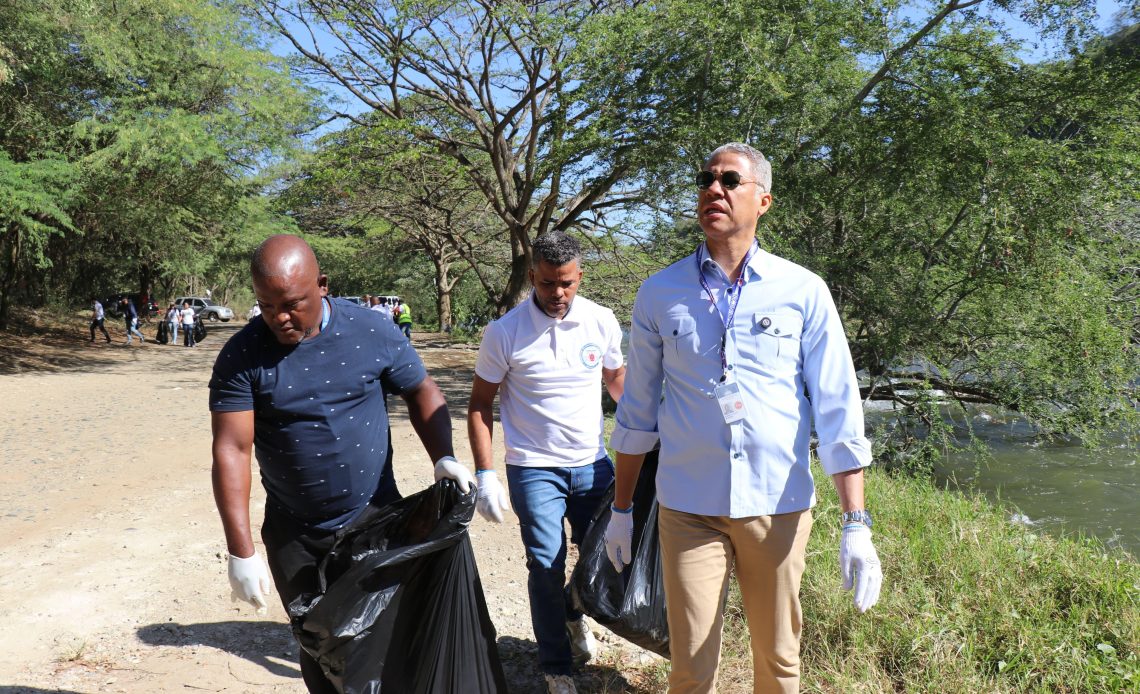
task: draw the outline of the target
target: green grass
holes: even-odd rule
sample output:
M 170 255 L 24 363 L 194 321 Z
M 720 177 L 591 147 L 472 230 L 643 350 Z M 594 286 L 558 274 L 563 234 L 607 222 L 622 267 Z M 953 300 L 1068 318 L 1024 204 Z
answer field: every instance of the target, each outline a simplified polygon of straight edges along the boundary
M 935 692 L 945 694 L 988 692 L 1140 692 L 1140 600 L 1140 564 L 1123 552 L 1107 550 L 1094 540 L 1054 538 L 1009 522 L 1007 513 L 984 500 L 937 489 L 928 482 L 872 472 L 868 477 L 867 500 L 876 517 L 875 543 L 884 567 L 884 585 L 879 604 L 862 616 L 854 609 L 850 593 L 841 590 L 837 561 L 840 530 L 835 489 L 816 467 L 819 497 L 801 594 L 804 617 L 801 690 L 805 692 Z M 719 692 L 751 692 L 751 654 L 736 585 L 728 602 Z

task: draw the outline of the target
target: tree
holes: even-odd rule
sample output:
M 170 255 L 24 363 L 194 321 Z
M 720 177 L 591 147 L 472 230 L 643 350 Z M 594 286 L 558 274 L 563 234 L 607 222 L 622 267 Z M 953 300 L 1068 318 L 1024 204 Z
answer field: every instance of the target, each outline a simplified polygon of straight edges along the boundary
M 515 305 L 527 289 L 531 239 L 542 232 L 580 227 L 600 228 L 631 205 L 643 201 L 643 186 L 636 180 L 647 152 L 663 145 L 638 138 L 608 138 L 595 128 L 597 102 L 582 101 L 564 71 L 576 43 L 577 29 L 587 17 L 610 13 L 611 3 L 582 3 L 565 0 L 517 2 L 482 0 L 434 3 L 247 0 L 247 5 L 255 15 L 281 34 L 303 58 L 304 71 L 313 79 L 333 86 L 380 118 L 339 113 L 360 127 L 372 127 L 384 121 L 405 123 L 416 140 L 439 157 L 450 160 L 477 191 L 508 236 L 510 271 L 504 284 L 493 291 L 499 313 Z
M 29 256 L 17 267 L 23 275 L 14 282 L 20 300 L 36 303 L 107 290 L 111 284 L 130 283 L 149 294 L 165 267 L 192 265 L 200 247 L 227 232 L 236 212 L 250 208 L 243 200 L 258 193 L 247 185 L 250 174 L 287 150 L 310 117 L 310 95 L 289 75 L 280 61 L 261 49 L 258 36 L 222 4 L 173 0 L 118 0 L 114 3 L 58 0 L 45 3 L 16 0 L 0 9 L 0 34 L 9 37 L 0 51 L 0 148 L 18 165 L 45 159 L 65 160 L 77 173 L 62 210 L 71 222 L 65 233 L 52 235 L 43 246 L 42 261 Z
M 297 187 L 286 194 L 291 200 L 290 213 L 309 229 L 330 228 L 335 235 L 352 228 L 358 236 L 362 230 L 381 221 L 388 235 L 396 235 L 424 254 L 433 269 L 436 313 L 441 330 L 449 330 L 454 323 L 450 294 L 466 273 L 471 273 L 482 285 L 492 306 L 500 299 L 502 273 L 495 271 L 496 260 L 509 255 L 509 244 L 487 202 L 452 158 L 444 157 L 417 141 L 411 128 L 400 122 L 370 122 L 368 127 L 352 126 L 322 138 Z
M 48 158 L 35 160 L 21 164 L 13 162 L 6 152 L 0 150 L 0 251 L 0 331 L 7 328 L 11 296 L 17 280 L 36 270 L 42 270 L 51 264 L 44 251 L 51 237 L 75 230 L 66 208 L 77 173 L 74 167 L 63 161 Z
M 1101 42 L 1084 43 L 1080 21 L 1070 24 L 1070 56 L 1039 65 L 1024 65 L 992 19 L 975 11 L 984 3 L 949 1 L 913 22 L 893 4 L 797 3 L 778 6 L 725 3 L 715 11 L 684 0 L 638 7 L 591 27 L 591 60 L 580 62 L 579 87 L 623 116 L 600 125 L 619 133 L 654 127 L 676 147 L 675 170 L 726 140 L 756 142 L 775 163 L 775 209 L 761 223 L 765 245 L 821 274 L 831 287 L 847 325 L 857 367 L 869 376 L 865 396 L 895 402 L 904 439 L 915 422 L 937 428 L 944 403 L 992 403 L 1018 411 L 1048 434 L 1087 437 L 1137 417 L 1129 402 L 1139 361 L 1129 339 L 1135 307 L 1119 300 L 1127 240 L 1096 223 L 1117 215 L 1119 197 L 1135 199 L 1137 72 L 1134 48 L 1106 52 Z M 1018 10 L 1047 27 L 1088 11 L 1086 3 L 1020 3 Z M 654 124 L 662 104 L 689 117 Z

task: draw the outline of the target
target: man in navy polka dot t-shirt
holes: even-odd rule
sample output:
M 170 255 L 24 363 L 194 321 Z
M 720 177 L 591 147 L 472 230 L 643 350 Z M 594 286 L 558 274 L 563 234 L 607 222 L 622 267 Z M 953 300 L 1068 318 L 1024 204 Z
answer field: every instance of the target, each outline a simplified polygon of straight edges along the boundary
M 335 531 L 355 519 L 369 504 L 380 506 L 400 498 L 391 469 L 392 453 L 385 395 L 394 394 L 404 398 L 412 423 L 435 467 L 435 478 L 452 477 L 466 494 L 474 481 L 470 472 L 453 458 L 450 416 L 443 396 L 410 343 L 390 320 L 355 304 L 327 297 L 328 278 L 321 274 L 313 251 L 300 237 L 281 235 L 268 238 L 254 253 L 251 265 L 254 293 L 263 312 L 229 340 L 217 358 L 209 386 L 213 433 L 213 486 L 228 545 L 230 582 L 238 596 L 262 608 L 270 585 L 264 561 L 255 553 L 250 526 L 251 453 L 255 452 L 268 501 L 262 531 L 270 571 L 284 607 L 300 594 L 317 590 L 317 567 L 333 543 Z M 310 692 L 335 692 L 318 664 L 301 650 L 301 674 Z

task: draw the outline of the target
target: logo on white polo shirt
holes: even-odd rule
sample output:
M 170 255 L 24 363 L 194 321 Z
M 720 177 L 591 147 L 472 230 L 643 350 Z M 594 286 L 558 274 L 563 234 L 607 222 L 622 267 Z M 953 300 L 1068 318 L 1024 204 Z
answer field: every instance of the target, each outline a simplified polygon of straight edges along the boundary
M 580 355 L 583 365 L 589 369 L 593 369 L 600 365 L 602 360 L 602 350 L 596 343 L 587 343 L 581 350 Z

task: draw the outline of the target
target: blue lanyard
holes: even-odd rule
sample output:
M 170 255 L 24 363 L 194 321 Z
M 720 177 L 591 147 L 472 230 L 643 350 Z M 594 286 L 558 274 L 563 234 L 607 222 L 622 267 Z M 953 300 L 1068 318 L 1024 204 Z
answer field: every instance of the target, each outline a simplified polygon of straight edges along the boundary
M 748 265 L 757 247 L 755 241 L 745 256 L 739 274 L 730 291 L 729 304 L 729 310 L 727 318 L 721 313 L 711 289 L 704 277 L 701 259 L 701 253 L 706 244 L 699 245 L 696 254 L 696 258 L 699 280 L 713 307 L 724 326 L 719 352 L 722 369 L 721 383 L 725 381 L 727 376 L 727 368 L 726 347 L 727 335 L 733 324 L 736 311 L 738 307 Z
M 322 320 L 320 326 L 320 331 L 323 332 L 327 326 L 330 320 L 330 312 L 328 298 L 322 298 Z

